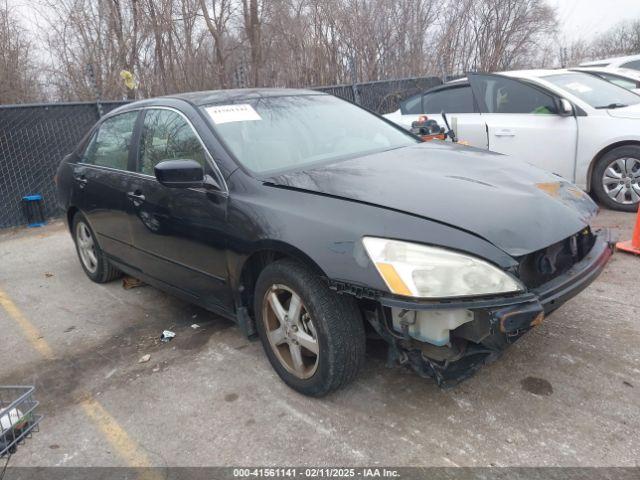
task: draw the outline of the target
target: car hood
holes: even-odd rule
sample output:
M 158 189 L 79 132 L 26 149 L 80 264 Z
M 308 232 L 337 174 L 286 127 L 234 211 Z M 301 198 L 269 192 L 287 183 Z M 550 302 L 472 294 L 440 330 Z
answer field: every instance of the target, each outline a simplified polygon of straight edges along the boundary
M 612 109 L 608 109 L 607 112 L 610 116 L 617 118 L 623 118 L 640 119 L 640 104 L 635 104 L 637 105 L 632 105 L 627 107 Z
M 314 192 L 366 203 L 429 219 L 470 232 L 487 240 L 512 256 L 520 256 L 546 247 L 576 233 L 587 226 L 597 211 L 597 206 L 587 195 L 572 184 L 555 175 L 512 158 L 483 150 L 440 142 L 430 142 L 273 176 L 266 179 L 268 184 Z M 403 231 L 389 231 L 387 236 L 401 239 Z

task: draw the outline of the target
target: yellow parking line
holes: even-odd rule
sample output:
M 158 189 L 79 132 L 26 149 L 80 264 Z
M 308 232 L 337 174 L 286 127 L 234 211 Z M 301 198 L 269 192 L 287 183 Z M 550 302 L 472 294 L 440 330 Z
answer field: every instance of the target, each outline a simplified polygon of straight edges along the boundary
M 87 416 L 99 429 L 120 457 L 122 457 L 130 467 L 150 467 L 151 463 L 145 454 L 141 452 L 138 445 L 100 403 L 88 394 L 84 394 L 80 400 L 80 405 Z M 1 288 L 0 291 L 0 305 L 18 325 L 27 339 L 38 352 L 46 359 L 50 360 L 55 358 L 53 351 L 47 342 L 42 337 L 39 331 L 26 317 L 17 306 Z M 155 470 L 147 470 L 139 478 L 157 478 Z
M 147 456 L 141 452 L 137 443 L 132 440 L 126 432 L 101 404 L 91 397 L 87 397 L 79 403 L 86 414 L 98 427 L 121 458 L 122 457 L 130 467 L 150 467 L 151 463 Z
M 1 288 L 0 290 L 0 304 L 11 318 L 16 322 L 21 329 L 24 335 L 31 345 L 45 358 L 50 360 L 54 358 L 53 351 L 43 338 L 39 331 L 26 317 L 15 304 Z

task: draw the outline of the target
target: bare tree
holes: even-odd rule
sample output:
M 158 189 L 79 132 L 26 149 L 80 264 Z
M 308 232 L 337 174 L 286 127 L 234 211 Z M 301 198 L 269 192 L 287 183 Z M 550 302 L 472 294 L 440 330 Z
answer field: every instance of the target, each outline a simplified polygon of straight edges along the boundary
M 42 96 L 37 80 L 37 71 L 36 66 L 30 58 L 34 49 L 31 41 L 27 39 L 27 32 L 19 24 L 15 12 L 11 10 L 6 0 L 0 7 L 0 103 L 21 103 L 34 100 Z
M 265 8 L 268 4 L 268 0 L 242 0 L 242 8 L 244 32 L 249 45 L 251 61 L 252 86 L 260 86 L 260 74 L 262 58 L 262 29 L 263 17 L 265 12 Z
M 463 0 L 459 2 L 450 2 L 447 16 L 443 19 L 441 39 L 439 49 L 443 54 L 444 69 L 449 72 L 462 73 L 470 70 L 491 71 L 508 69 L 532 64 L 538 52 L 543 46 L 547 36 L 552 34 L 556 29 L 555 13 L 544 0 Z
M 97 88 L 104 99 L 133 98 L 137 95 L 124 87 L 120 72 L 126 69 L 134 74 L 138 82 L 138 97 L 144 97 L 189 90 L 226 88 L 237 84 L 247 71 L 249 85 L 298 87 L 406 77 L 460 73 L 473 69 L 493 70 L 541 64 L 551 57 L 544 41 L 555 28 L 555 12 L 542 0 L 40 0 L 46 7 L 46 43 L 51 62 L 48 78 L 57 99 L 93 99 L 96 93 L 86 72 L 89 65 L 95 74 Z
M 604 56 L 627 55 L 640 53 L 640 19 L 633 21 L 624 21 L 613 27 L 602 35 L 596 38 L 592 43 L 591 48 L 593 57 Z
M 227 88 L 228 84 L 227 77 L 227 60 L 230 53 L 226 43 L 226 37 L 230 34 L 229 29 L 229 25 L 234 11 L 230 0 L 210 0 L 207 5 L 207 0 L 199 0 L 200 7 L 203 13 L 207 29 L 213 41 L 213 47 L 215 59 L 215 68 L 217 72 L 218 81 L 220 88 Z

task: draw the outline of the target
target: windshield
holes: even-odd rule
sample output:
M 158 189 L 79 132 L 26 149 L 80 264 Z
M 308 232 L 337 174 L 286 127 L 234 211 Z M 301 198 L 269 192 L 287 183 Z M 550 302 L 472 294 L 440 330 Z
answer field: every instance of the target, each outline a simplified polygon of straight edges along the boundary
M 583 100 L 593 107 L 598 109 L 609 108 L 619 108 L 640 103 L 640 97 L 630 91 L 599 78 L 588 74 L 574 72 L 576 73 L 567 73 L 545 76 L 546 80 L 556 85 L 567 92 Z
M 359 107 L 329 95 L 298 95 L 292 96 L 249 98 L 234 104 L 204 106 L 204 109 L 213 121 L 215 130 L 238 160 L 251 171 L 261 174 L 304 167 L 319 162 L 332 161 L 411 145 L 420 142 L 416 138 Z

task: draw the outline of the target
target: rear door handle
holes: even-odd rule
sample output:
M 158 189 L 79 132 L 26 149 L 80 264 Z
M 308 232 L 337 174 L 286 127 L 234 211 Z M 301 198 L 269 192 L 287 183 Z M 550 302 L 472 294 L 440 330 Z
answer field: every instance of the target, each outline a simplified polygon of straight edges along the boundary
M 133 202 L 135 206 L 139 206 L 145 201 L 145 197 L 140 190 L 135 190 L 137 191 L 129 192 L 127 194 L 128 198 Z
M 497 131 L 493 134 L 497 137 L 513 137 L 515 136 L 515 132 L 513 130 L 509 129 L 502 129 Z

